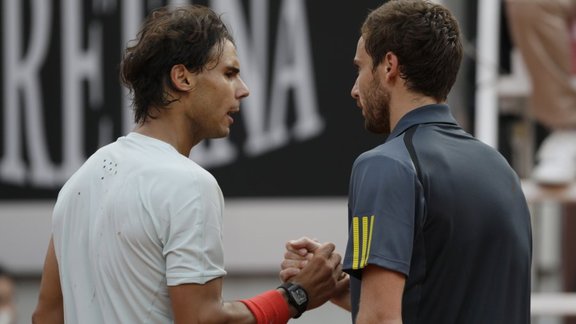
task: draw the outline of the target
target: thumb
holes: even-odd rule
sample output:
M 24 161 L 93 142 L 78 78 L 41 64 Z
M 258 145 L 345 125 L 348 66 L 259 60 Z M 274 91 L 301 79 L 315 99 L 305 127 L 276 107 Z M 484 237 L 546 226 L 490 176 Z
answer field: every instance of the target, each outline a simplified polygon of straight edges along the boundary
M 313 252 L 321 245 L 316 241 L 307 237 L 303 237 L 296 240 L 291 240 L 286 243 L 286 250 L 291 251 L 303 256 L 310 252 Z
M 322 244 L 315 250 L 314 255 L 321 255 L 327 257 L 325 258 L 329 258 L 334 250 L 335 250 L 335 245 L 332 243 L 326 243 Z

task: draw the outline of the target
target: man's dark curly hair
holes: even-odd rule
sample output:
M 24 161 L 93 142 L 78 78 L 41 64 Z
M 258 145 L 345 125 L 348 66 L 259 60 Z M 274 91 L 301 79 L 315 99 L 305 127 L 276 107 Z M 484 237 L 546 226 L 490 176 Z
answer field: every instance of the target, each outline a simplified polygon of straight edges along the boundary
M 463 50 L 458 23 L 450 11 L 441 5 L 424 0 L 391 0 L 370 13 L 360 30 L 365 41 L 365 49 L 372 59 L 374 70 L 380 64 L 389 51 L 398 56 L 400 75 L 406 82 L 408 89 L 442 101 L 446 99 L 456 79 L 463 55 Z
M 170 96 L 166 89 L 174 89 L 170 79 L 170 72 L 173 65 L 182 64 L 191 72 L 198 73 L 206 69 L 206 64 L 220 58 L 225 40 L 234 41 L 226 26 L 217 14 L 205 6 L 193 5 L 172 8 L 164 7 L 153 11 L 146 19 L 133 45 L 127 47 L 121 65 L 120 78 L 123 84 L 128 87 L 132 95 L 132 103 L 134 111 L 134 119 L 137 124 L 145 122 L 147 118 L 154 118 L 151 109 L 163 109 L 172 102 L 179 99 Z

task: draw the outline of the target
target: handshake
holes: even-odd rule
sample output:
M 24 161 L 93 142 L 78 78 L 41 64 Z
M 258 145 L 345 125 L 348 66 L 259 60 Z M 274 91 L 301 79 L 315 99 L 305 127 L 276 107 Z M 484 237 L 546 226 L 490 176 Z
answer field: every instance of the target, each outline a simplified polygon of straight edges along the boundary
M 286 243 L 286 251 L 281 265 L 280 278 L 283 283 L 293 283 L 303 288 L 306 301 L 302 310 L 310 310 L 320 306 L 329 300 L 335 304 L 350 311 L 349 285 L 349 277 L 346 273 L 342 272 L 341 256 L 334 252 L 336 246 L 332 243 L 320 243 L 307 237 L 303 237 L 299 239 L 290 241 Z

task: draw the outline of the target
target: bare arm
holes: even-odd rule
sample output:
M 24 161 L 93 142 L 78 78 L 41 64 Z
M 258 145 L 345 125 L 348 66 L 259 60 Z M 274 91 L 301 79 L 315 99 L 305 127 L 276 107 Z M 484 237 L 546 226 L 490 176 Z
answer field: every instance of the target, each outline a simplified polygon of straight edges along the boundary
M 41 282 L 38 303 L 32 317 L 32 322 L 35 323 L 49 324 L 64 323 L 63 299 L 61 289 L 58 265 L 54 249 L 53 239 L 51 238 L 45 260 Z
M 186 284 L 168 287 L 174 316 L 175 324 L 186 323 L 186 324 L 213 323 L 223 324 L 228 323 L 241 324 L 256 323 L 254 316 L 242 302 L 224 302 L 221 297 L 222 287 L 222 277 L 202 285 L 198 284 Z M 308 293 L 309 297 L 308 310 L 318 307 L 328 300 L 333 294 L 341 269 L 340 263 L 341 259 L 340 255 L 333 253 L 335 245 L 329 243 L 318 246 L 309 260 L 309 265 L 293 277 L 291 280 L 301 285 Z M 292 317 L 298 313 L 295 308 L 289 307 Z M 287 304 L 283 289 L 278 290 L 284 297 Z
M 185 284 L 169 287 L 169 292 L 171 300 L 175 324 L 186 323 L 186 324 L 209 323 L 231 323 L 246 324 L 255 323 L 254 316 L 242 302 L 225 302 L 221 300 L 222 282 L 222 277 L 211 281 L 205 284 Z
M 402 324 L 402 314 L 401 309 L 403 292 L 405 283 L 405 277 L 403 274 L 373 265 L 368 265 L 362 272 L 362 281 L 359 312 L 357 318 L 356 324 L 370 324 L 374 323 L 387 324 Z

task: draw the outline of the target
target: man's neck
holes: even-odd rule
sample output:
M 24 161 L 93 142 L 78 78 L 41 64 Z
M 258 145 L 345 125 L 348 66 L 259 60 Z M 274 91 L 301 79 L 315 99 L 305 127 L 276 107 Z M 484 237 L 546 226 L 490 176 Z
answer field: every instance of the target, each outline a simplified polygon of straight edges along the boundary
M 394 129 L 397 124 L 401 118 L 409 112 L 416 109 L 426 105 L 435 104 L 441 103 L 439 101 L 431 97 L 419 94 L 411 93 L 406 93 L 401 96 L 392 96 L 390 104 L 390 118 L 391 128 L 389 129 Z
M 188 156 L 193 146 L 200 142 L 201 139 L 197 139 L 190 130 L 183 118 L 178 118 L 165 114 L 154 119 L 148 118 L 144 123 L 137 125 L 133 132 L 135 132 L 163 141 L 171 145 L 181 154 L 185 156 Z

